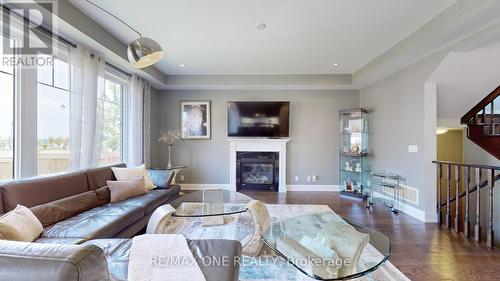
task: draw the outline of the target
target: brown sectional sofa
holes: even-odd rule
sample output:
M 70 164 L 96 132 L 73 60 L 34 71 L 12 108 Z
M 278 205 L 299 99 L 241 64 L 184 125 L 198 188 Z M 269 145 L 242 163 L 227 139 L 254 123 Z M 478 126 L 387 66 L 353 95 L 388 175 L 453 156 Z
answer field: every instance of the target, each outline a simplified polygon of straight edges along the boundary
M 127 199 L 119 202 L 111 203 L 109 190 L 106 186 L 106 180 L 116 180 L 110 166 L 98 168 L 27 179 L 0 182 L 0 214 L 12 210 L 19 204 L 29 207 L 42 223 L 45 229 L 38 239 L 31 243 L 0 240 L 0 280 L 77 281 L 126 280 L 131 242 L 131 238 L 145 228 L 150 217 L 156 208 L 171 201 L 179 196 L 180 186 L 169 184 L 174 176 L 170 172 L 150 169 L 149 174 L 157 188 L 147 194 Z M 241 253 L 241 242 L 229 240 L 189 240 L 188 245 L 195 257 L 202 261 L 204 257 L 239 257 Z M 219 266 L 206 266 L 200 262 L 200 267 L 207 281 L 237 281 L 239 274 L 238 264 Z M 125 167 L 125 163 L 114 166 Z
M 40 242 L 50 242 L 52 238 L 60 240 L 66 238 L 73 240 L 78 238 L 83 241 L 100 238 L 130 238 L 146 227 L 150 216 L 156 208 L 179 196 L 180 186 L 168 186 L 170 172 L 158 170 L 151 170 L 152 179 L 159 188 L 150 192 L 146 195 L 130 198 L 119 202 L 109 203 L 110 197 L 109 190 L 106 186 L 106 180 L 116 180 L 110 166 L 86 170 L 5 182 L 0 185 L 0 193 L 2 197 L 3 207 L 0 213 L 7 212 L 14 209 L 19 204 L 29 207 L 44 225 L 44 230 L 40 238 Z M 114 166 L 124 167 L 125 163 Z

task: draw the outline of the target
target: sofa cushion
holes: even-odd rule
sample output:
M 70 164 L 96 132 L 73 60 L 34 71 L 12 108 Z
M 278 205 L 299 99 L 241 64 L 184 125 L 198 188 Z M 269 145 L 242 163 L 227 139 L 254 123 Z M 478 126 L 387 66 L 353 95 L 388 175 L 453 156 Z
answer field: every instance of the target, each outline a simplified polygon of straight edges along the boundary
M 156 189 L 165 189 L 169 188 L 172 182 L 175 175 L 176 174 L 172 171 L 162 170 L 149 170 L 148 173 L 150 178 L 156 187 Z
M 86 241 L 88 241 L 82 238 L 38 238 L 33 241 L 34 243 L 49 244 L 62 244 L 77 245 L 82 243 Z
M 26 206 L 19 205 L 13 210 L 8 212 L 0 217 L 0 239 L 10 240 L 14 241 L 18 241 L 31 242 L 37 238 L 43 230 L 43 226 L 34 214 Z
M 77 245 L 53 244 L 46 244 L 8 241 L 0 241 L 0 280 L 19 281 L 31 280 L 48 281 L 65 281 L 69 280 L 90 281 L 109 281 L 110 279 L 105 257 L 102 250 L 98 246 L 88 245 L 83 246 Z
M 0 181 L 0 214 L 4 213 L 6 211 L 4 211 L 3 194 L 3 186 L 7 183 L 5 182 Z
M 143 195 L 148 193 L 148 190 L 146 188 L 144 176 L 140 176 L 138 177 L 126 180 L 112 181 L 106 181 L 110 191 L 110 203 L 122 201 L 129 198 Z
M 40 221 L 44 227 L 49 226 L 58 222 L 74 216 L 78 214 L 96 207 L 100 205 L 100 204 L 96 191 L 90 191 L 68 197 L 44 204 L 32 207 L 31 210 Z
M 43 204 L 63 198 L 89 191 L 88 190 L 86 172 L 79 171 L 77 172 L 66 173 L 20 180 L 7 182 L 3 187 L 4 207 L 6 212 L 14 209 L 19 204 L 29 208 L 35 206 Z
M 122 201 L 122 202 L 113 203 L 95 208 L 79 214 L 75 216 L 57 223 L 44 229 L 41 236 L 44 238 L 83 238 L 87 240 L 97 238 L 111 238 L 130 225 L 139 220 L 144 216 L 144 207 Z
M 128 180 L 139 176 L 143 176 L 145 181 L 145 186 L 147 190 L 151 190 L 155 188 L 156 187 L 152 181 L 149 176 L 149 172 L 145 169 L 145 165 L 143 163 L 142 165 L 135 167 L 126 168 L 112 167 L 111 168 L 116 178 L 120 181 Z
M 126 164 L 122 163 L 121 164 L 117 164 L 106 166 L 95 168 L 93 168 L 86 170 L 86 175 L 88 183 L 89 190 L 92 190 L 100 188 L 106 186 L 106 181 L 109 180 L 116 180 L 116 178 L 111 168 L 112 167 L 126 167 Z
M 144 206 L 145 210 L 145 214 L 152 212 L 157 208 L 162 205 L 166 202 L 178 196 L 180 190 L 180 186 L 174 186 L 170 189 L 164 190 L 153 190 L 146 194 L 145 195 L 129 198 L 123 201 L 134 205 L 140 206 Z
M 237 281 L 239 276 L 239 268 L 238 264 L 233 263 L 233 257 L 240 257 L 241 253 L 241 245 L 240 241 L 215 239 L 209 239 L 205 240 L 188 240 L 188 245 L 196 260 L 199 261 L 207 261 L 206 256 L 214 260 L 222 260 L 222 257 L 227 257 L 229 260 L 228 264 L 212 265 L 207 263 L 199 262 L 199 265 L 207 281 Z M 97 246 L 103 250 L 107 260 L 109 271 L 114 280 L 127 280 L 129 258 L 132 239 L 98 239 L 85 242 L 83 245 L 93 245 Z

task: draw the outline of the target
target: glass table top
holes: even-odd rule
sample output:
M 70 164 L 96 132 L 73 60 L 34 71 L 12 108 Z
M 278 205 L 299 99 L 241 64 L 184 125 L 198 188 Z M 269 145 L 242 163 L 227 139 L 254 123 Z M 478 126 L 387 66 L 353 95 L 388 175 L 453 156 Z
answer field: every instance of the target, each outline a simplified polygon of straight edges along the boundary
M 384 235 L 367 227 L 337 215 L 326 214 L 311 214 L 298 216 L 285 220 L 280 230 L 271 230 L 261 238 L 265 245 L 278 255 L 304 274 L 315 280 L 347 280 L 364 276 L 376 270 L 388 260 L 391 252 L 391 245 L 389 239 Z
M 208 189 L 199 191 L 192 192 L 180 197 L 171 203 L 169 204 L 176 209 L 174 217 L 196 217 L 215 216 L 228 215 L 242 213 L 247 211 L 245 205 L 253 199 L 239 192 L 237 192 L 219 189 Z

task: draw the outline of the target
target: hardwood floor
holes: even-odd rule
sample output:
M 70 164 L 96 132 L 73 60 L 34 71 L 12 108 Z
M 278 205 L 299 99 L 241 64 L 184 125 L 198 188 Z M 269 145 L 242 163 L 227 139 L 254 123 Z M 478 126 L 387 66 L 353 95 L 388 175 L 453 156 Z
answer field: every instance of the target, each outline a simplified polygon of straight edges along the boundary
M 270 204 L 322 204 L 327 205 L 338 214 L 371 227 L 389 237 L 392 244 L 392 254 L 389 260 L 411 280 L 500 280 L 500 249 L 490 250 L 482 244 L 477 244 L 460 236 L 442 229 L 438 225 L 423 223 L 403 213 L 393 214 L 381 205 L 371 209 L 365 208 L 361 201 L 342 197 L 336 192 L 290 192 L 283 194 L 272 192 L 242 192 L 254 198 Z

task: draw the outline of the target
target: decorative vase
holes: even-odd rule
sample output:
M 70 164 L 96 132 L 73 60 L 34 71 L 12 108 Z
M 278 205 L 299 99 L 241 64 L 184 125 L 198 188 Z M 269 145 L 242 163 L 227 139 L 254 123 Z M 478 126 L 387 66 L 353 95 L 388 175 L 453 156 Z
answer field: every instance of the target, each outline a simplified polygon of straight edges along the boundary
M 172 168 L 171 159 L 171 147 L 169 144 L 168 149 L 168 160 L 167 169 L 171 169 Z

